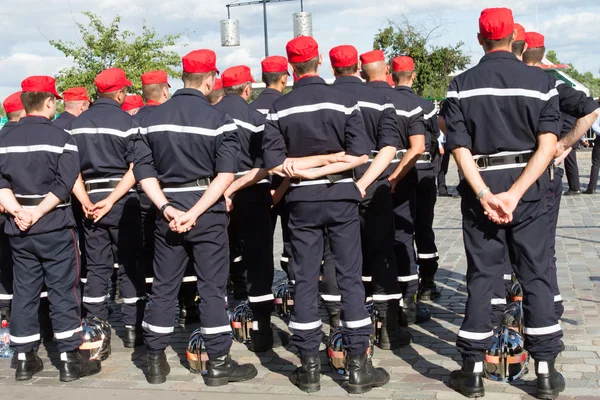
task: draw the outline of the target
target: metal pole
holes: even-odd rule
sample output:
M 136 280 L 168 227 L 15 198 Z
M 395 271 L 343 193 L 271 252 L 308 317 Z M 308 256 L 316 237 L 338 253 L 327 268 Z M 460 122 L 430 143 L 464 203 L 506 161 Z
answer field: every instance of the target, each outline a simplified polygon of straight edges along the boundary
M 267 2 L 268 1 L 264 0 L 262 1 L 263 5 L 264 23 L 264 31 L 265 51 L 265 57 L 269 57 L 268 41 L 268 37 L 267 16 L 267 8 L 266 4 Z
M 301 12 L 305 11 L 303 9 L 303 0 L 300 0 L 301 10 Z

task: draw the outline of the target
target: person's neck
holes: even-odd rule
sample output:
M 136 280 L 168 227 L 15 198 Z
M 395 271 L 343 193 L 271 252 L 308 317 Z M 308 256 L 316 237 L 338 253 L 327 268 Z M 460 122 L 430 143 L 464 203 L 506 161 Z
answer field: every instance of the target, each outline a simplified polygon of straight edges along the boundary
M 41 111 L 32 111 L 26 114 L 28 115 L 25 116 L 43 117 L 47 119 L 48 119 L 52 118 L 45 113 Z
M 342 77 L 358 77 L 358 75 L 356 74 L 335 74 L 335 77 L 336 79 Z
M 240 94 L 242 95 L 238 95 L 245 101 L 248 102 L 250 98 L 250 95 Z
M 286 88 L 281 86 L 283 85 L 277 84 L 275 85 L 267 86 L 268 90 L 269 89 L 275 90 L 282 93 L 284 90 Z
M 207 95 L 210 94 L 211 90 L 210 89 L 209 91 L 207 86 L 203 84 L 201 87 L 189 86 L 188 86 L 184 84 L 184 88 L 187 89 L 191 89 L 196 90 L 200 92 L 205 96 L 209 96 Z
M 387 82 L 387 74 L 383 71 L 379 72 L 375 72 L 370 74 L 365 74 L 363 71 L 363 76 L 367 76 L 366 77 L 367 82 L 376 82 L 380 81 Z
M 484 47 L 484 51 L 486 55 L 491 53 L 502 52 L 507 52 L 512 53 L 512 48 L 510 47 L 497 47 L 499 48 L 489 49 L 485 49 Z
M 412 82 L 399 82 L 397 85 L 397 87 L 402 87 L 400 86 L 405 87 L 412 88 Z
M 80 114 L 77 110 L 67 109 L 67 107 L 64 111 L 69 113 L 76 117 L 78 117 Z
M 298 80 L 309 77 L 317 77 L 319 76 L 318 71 L 313 71 L 302 75 L 298 75 L 297 74 Z

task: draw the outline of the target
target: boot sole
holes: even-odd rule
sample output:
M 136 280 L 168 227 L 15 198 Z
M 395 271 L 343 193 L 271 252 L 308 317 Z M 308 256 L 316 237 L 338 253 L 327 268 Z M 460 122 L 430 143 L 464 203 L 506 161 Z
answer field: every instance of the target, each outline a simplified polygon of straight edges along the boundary
M 166 370 L 166 373 L 163 375 L 154 376 L 146 375 L 147 382 L 151 384 L 161 384 L 166 382 L 167 378 L 167 377 L 170 373 L 170 366 L 168 366 Z
M 227 385 L 228 383 L 232 383 L 245 381 L 250 380 L 256 377 L 259 372 L 255 369 L 251 375 L 240 378 L 232 378 L 228 377 L 218 378 L 206 378 L 205 382 L 206 386 L 214 387 Z
M 536 390 L 536 398 L 539 399 L 548 400 L 552 400 L 558 397 L 562 391 L 564 391 L 567 385 L 563 385 L 555 390 L 549 391 L 543 390 L 545 391 Z
M 60 376 L 59 380 L 62 382 L 70 382 L 78 380 L 82 378 L 90 376 L 95 375 L 101 372 L 101 363 L 97 360 L 96 365 L 93 369 L 92 368 L 88 374 L 75 376 L 74 375 Z
M 377 387 L 381 387 L 389 383 L 390 378 L 388 374 L 387 378 L 384 382 L 380 382 L 363 385 L 349 384 L 348 391 L 349 394 L 360 394 L 370 392 L 373 388 Z
M 319 392 L 321 388 L 320 382 L 316 383 L 306 384 L 302 384 L 298 382 L 292 377 L 290 377 L 290 379 L 291 383 L 297 387 L 297 388 L 306 393 L 312 393 Z
M 458 392 L 464 396 L 468 398 L 475 398 L 484 397 L 485 395 L 485 391 L 484 389 L 472 391 L 467 391 L 460 387 L 460 386 L 453 384 L 450 381 L 449 387 Z

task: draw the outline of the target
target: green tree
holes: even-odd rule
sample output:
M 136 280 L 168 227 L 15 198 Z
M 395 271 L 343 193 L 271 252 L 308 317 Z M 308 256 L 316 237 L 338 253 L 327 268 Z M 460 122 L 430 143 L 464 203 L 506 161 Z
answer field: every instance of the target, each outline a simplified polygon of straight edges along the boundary
M 438 24 L 432 28 L 422 25 L 418 26 L 411 24 L 406 15 L 401 22 L 389 21 L 390 26 L 379 30 L 374 39 L 374 48 L 383 50 L 390 65 L 393 58 L 402 55 L 406 55 L 414 58 L 417 75 L 413 87 L 416 93 L 422 96 L 436 98 L 441 98 L 445 97 L 450 80 L 449 75 L 454 72 L 465 69 L 470 61 L 470 56 L 464 54 L 462 47 L 465 43 L 461 42 L 451 46 L 435 46 L 430 43 L 436 36 L 442 25 Z
M 94 77 L 104 69 L 115 67 L 123 68 L 134 85 L 131 91 L 137 93 L 141 93 L 141 76 L 145 71 L 161 69 L 167 71 L 168 75 L 172 77 L 180 76 L 177 69 L 181 62 L 180 56 L 168 48 L 175 45 L 177 40 L 184 36 L 184 33 L 173 35 L 158 36 L 155 30 L 147 26 L 144 21 L 141 35 L 120 28 L 121 17 L 117 15 L 110 24 L 105 25 L 99 17 L 91 12 L 83 12 L 89 21 L 85 23 L 76 23 L 81 35 L 81 41 L 77 43 L 71 41 L 55 40 L 48 41 L 52 46 L 74 60 L 74 66 L 62 69 L 56 77 L 59 90 L 77 86 L 85 86 L 90 94 L 95 94 Z
M 580 73 L 573 65 L 569 63 L 570 69 L 563 71 L 567 74 L 585 86 L 590 90 L 590 96 L 594 98 L 600 97 L 600 77 L 596 77 L 590 72 Z M 549 61 L 555 64 L 561 64 L 560 60 L 559 60 L 555 51 L 551 50 L 547 52 L 546 57 Z

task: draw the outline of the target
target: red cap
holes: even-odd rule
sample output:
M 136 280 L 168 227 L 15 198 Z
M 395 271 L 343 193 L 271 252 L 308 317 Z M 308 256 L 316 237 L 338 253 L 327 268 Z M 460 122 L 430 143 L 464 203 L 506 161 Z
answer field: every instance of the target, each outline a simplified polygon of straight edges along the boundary
M 182 58 L 182 62 L 183 70 L 188 73 L 206 73 L 214 71 L 219 74 L 219 71 L 216 66 L 216 55 L 214 51 L 206 49 L 201 49 L 199 50 L 195 50 L 189 53 Z
M 229 68 L 224 71 L 221 76 L 222 80 L 222 85 L 226 88 L 235 86 L 249 82 L 255 82 L 251 74 L 251 71 L 249 67 L 244 65 L 240 65 Z
M 527 31 L 525 40 L 529 49 L 539 48 L 545 46 L 545 40 L 544 36 L 536 32 L 528 32 Z
M 517 32 L 517 34 L 515 40 L 516 41 L 525 41 L 526 37 L 526 32 L 524 28 L 521 24 L 515 22 L 514 27 Z
M 300 63 L 308 61 L 313 59 L 319 56 L 319 51 L 317 42 L 312 37 L 308 36 L 300 36 L 293 39 L 287 43 L 286 48 L 287 56 L 290 63 Z
M 263 73 L 278 73 L 285 72 L 289 74 L 288 69 L 288 62 L 286 58 L 282 56 L 271 56 L 264 59 L 261 63 Z
M 223 84 L 222 79 L 218 78 L 216 78 L 215 81 L 215 83 L 213 87 L 213 90 L 219 90 L 223 89 Z
M 115 92 L 122 89 L 123 87 L 127 87 L 132 86 L 132 82 L 127 79 L 125 71 L 120 68 L 111 68 L 103 71 L 99 74 L 95 78 L 94 82 L 97 88 L 100 93 L 106 93 Z
M 6 113 L 11 113 L 23 110 L 24 108 L 22 104 L 20 96 L 22 92 L 16 92 L 7 97 L 2 104 L 3 107 Z
M 52 93 L 58 100 L 63 98 L 57 93 L 55 85 L 55 78 L 48 76 L 31 76 L 22 81 L 21 86 L 23 92 L 47 92 Z
M 393 79 L 392 75 L 387 75 L 387 78 L 386 79 L 388 84 L 393 87 L 395 86 L 395 83 Z
M 144 106 L 143 98 L 139 95 L 127 95 L 124 102 L 121 108 L 125 111 L 127 111 Z
M 414 62 L 412 58 L 407 56 L 400 56 L 395 58 L 394 57 L 392 64 L 392 71 L 397 72 L 414 71 Z
M 86 101 L 84 100 L 90 101 L 87 91 L 85 87 L 76 87 L 65 90 L 63 93 L 63 97 L 65 102 L 76 101 Z
M 479 21 L 480 33 L 484 38 L 491 40 L 498 40 L 510 36 L 515 29 L 513 15 L 511 10 L 507 8 L 489 8 L 482 10 Z
M 160 70 L 150 71 L 142 74 L 141 79 L 143 85 L 158 84 L 166 84 L 171 87 L 168 81 L 168 77 L 166 71 Z
M 346 67 L 354 65 L 358 63 L 358 53 L 355 47 L 350 45 L 343 45 L 332 48 L 329 53 L 329 54 L 332 67 Z
M 373 50 L 360 55 L 360 60 L 362 65 L 378 62 L 385 61 L 385 55 L 383 51 L 381 50 Z

